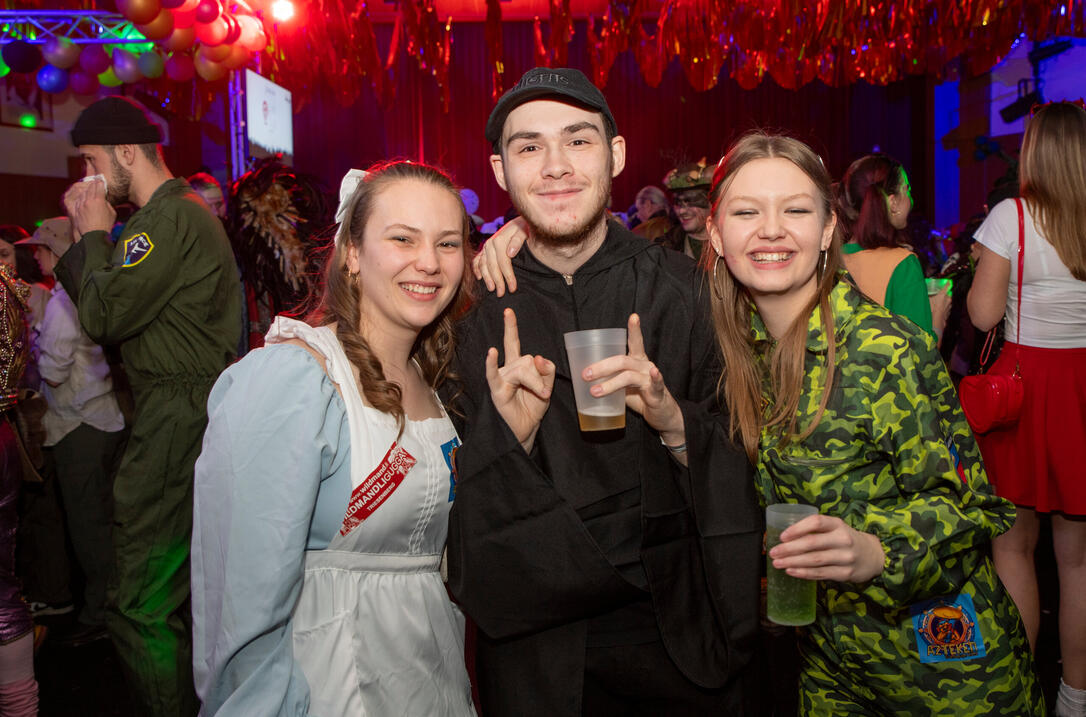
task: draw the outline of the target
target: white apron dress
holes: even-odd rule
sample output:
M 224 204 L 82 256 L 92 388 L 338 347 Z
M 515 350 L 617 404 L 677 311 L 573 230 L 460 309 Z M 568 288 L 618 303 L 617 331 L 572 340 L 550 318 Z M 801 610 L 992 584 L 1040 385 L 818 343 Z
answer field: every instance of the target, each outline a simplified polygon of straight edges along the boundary
M 310 714 L 316 717 L 418 715 L 475 715 L 464 660 L 464 618 L 448 596 L 439 571 L 447 534 L 447 518 L 452 498 L 452 452 L 460 443 L 448 416 L 407 422 L 398 442 L 396 421 L 390 416 L 364 404 L 356 388 L 352 368 L 332 330 L 278 317 L 266 337 L 269 345 L 297 337 L 324 356 L 329 377 L 340 387 L 350 425 L 352 498 L 342 525 L 325 550 L 307 550 L 302 591 L 293 616 L 292 638 L 294 655 L 310 686 Z

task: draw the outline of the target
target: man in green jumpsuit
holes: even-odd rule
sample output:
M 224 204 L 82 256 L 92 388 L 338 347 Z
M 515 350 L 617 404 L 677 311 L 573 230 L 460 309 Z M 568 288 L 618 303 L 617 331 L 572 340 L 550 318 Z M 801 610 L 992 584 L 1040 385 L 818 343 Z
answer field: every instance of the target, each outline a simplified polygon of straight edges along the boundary
M 193 470 L 206 424 L 206 399 L 214 381 L 234 356 L 240 333 L 240 292 L 232 252 L 221 224 L 183 178 L 174 178 L 162 160 L 160 131 L 139 105 L 122 97 L 107 97 L 85 109 L 71 132 L 86 167 L 87 179 L 70 187 L 63 201 L 74 226 L 75 242 L 59 261 L 55 273 L 78 308 L 80 322 L 89 336 L 101 344 L 118 344 L 136 401 L 131 437 L 115 481 L 114 573 L 109 592 L 108 627 L 136 694 L 140 715 L 193 715 L 198 707 L 192 681 L 189 593 L 189 548 L 191 533 Z M 128 201 L 139 207 L 115 243 L 110 235 L 116 216 L 113 206 Z

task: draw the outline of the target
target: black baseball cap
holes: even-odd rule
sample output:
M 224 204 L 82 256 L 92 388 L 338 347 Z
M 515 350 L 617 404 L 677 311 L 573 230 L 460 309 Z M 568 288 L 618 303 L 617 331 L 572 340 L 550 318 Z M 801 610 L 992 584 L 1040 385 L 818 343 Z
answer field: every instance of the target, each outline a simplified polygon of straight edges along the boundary
M 135 101 L 119 96 L 109 96 L 90 105 L 80 114 L 71 131 L 71 140 L 76 147 L 87 145 L 157 144 L 162 141 L 161 129 L 149 118 L 144 107 Z
M 580 71 L 572 68 L 554 68 L 536 67 L 525 73 L 515 85 L 500 98 L 489 117 L 486 125 L 485 136 L 492 146 L 497 145 L 500 140 L 505 120 L 514 109 L 526 102 L 545 97 L 553 97 L 570 101 L 574 104 L 602 113 L 608 129 L 613 136 L 618 134 L 614 118 L 601 91 Z

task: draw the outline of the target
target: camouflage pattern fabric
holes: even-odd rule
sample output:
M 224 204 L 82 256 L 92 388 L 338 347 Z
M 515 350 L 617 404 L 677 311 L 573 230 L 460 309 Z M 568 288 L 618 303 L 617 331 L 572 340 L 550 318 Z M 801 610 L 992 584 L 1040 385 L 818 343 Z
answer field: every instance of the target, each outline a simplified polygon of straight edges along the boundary
M 990 557 L 990 541 L 1013 524 L 1014 506 L 996 496 L 987 480 L 976 443 L 962 413 L 954 388 L 930 334 L 865 298 L 843 278 L 829 297 L 836 327 L 836 372 L 827 410 L 813 434 L 801 442 L 783 443 L 775 433 L 763 432 L 757 473 L 763 501 L 814 504 L 822 514 L 839 517 L 855 529 L 877 535 L 887 553 L 884 572 L 865 584 L 819 582 L 816 623 L 798 631 L 803 662 L 800 682 L 802 715 L 1044 715 L 1044 701 L 1019 613 L 997 577 Z M 801 431 L 816 414 L 825 381 L 826 340 L 817 308 L 809 320 L 804 392 L 799 406 Z M 771 340 L 756 313 L 753 322 L 755 348 L 764 363 Z

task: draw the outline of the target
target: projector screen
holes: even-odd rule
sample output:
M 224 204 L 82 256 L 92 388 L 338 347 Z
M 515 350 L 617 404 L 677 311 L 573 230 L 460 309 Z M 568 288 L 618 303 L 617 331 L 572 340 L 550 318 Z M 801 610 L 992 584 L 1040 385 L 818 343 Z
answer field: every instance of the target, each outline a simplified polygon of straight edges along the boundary
M 291 164 L 293 153 L 293 117 L 291 92 L 256 73 L 247 69 L 245 73 L 246 131 L 250 156 L 260 158 L 280 153 L 285 163 Z

